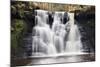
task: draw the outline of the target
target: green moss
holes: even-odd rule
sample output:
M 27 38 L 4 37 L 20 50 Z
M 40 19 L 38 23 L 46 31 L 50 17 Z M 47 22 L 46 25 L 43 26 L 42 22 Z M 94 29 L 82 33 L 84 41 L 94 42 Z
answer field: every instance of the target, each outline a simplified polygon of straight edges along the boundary
M 15 23 L 15 31 L 17 32 L 21 32 L 24 28 L 24 24 L 23 20 L 16 20 Z
M 13 26 L 12 25 L 13 31 L 11 31 L 11 47 L 13 50 L 11 51 L 15 50 L 13 51 L 17 53 L 14 54 L 16 54 L 20 53 L 20 50 L 24 48 L 22 48 L 23 42 L 24 33 L 25 33 L 27 28 L 25 27 L 27 27 L 24 21 L 23 20 L 15 19 L 13 22 L 12 20 Z

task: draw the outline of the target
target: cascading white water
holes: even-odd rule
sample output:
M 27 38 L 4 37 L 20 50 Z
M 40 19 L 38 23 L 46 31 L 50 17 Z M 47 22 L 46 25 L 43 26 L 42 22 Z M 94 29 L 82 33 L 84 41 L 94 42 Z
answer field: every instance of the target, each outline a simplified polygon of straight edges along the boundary
M 51 28 L 50 29 L 50 25 L 49 25 L 47 20 L 49 19 L 48 16 L 48 11 L 40 10 L 36 10 L 37 13 L 36 18 L 37 21 L 36 22 L 35 21 L 36 25 L 37 26 L 33 27 L 33 33 L 35 33 L 33 37 L 32 35 L 33 39 L 32 45 L 33 47 L 33 51 L 32 55 L 39 56 L 45 56 L 54 55 L 63 54 L 67 54 L 68 52 L 72 53 L 70 52 L 81 52 L 82 46 L 81 39 L 80 41 L 81 36 L 79 32 L 78 27 L 75 23 L 74 25 L 74 13 L 68 13 L 69 17 L 69 21 L 65 23 L 64 25 L 62 20 L 64 16 L 64 13 L 66 12 L 54 12 L 56 13 L 52 15 L 53 17 L 53 23 Z M 65 40 L 65 37 L 67 37 L 67 40 Z M 69 34 L 68 35 L 68 36 L 65 35 Z
M 81 52 L 82 50 L 82 44 L 80 39 L 81 37 L 80 33 L 78 29 L 78 27 L 75 23 L 74 25 L 74 17 L 73 19 L 74 15 L 75 14 L 69 14 L 70 16 L 69 25 L 70 23 L 70 29 L 68 39 L 68 41 L 66 41 L 66 51 L 69 52 Z

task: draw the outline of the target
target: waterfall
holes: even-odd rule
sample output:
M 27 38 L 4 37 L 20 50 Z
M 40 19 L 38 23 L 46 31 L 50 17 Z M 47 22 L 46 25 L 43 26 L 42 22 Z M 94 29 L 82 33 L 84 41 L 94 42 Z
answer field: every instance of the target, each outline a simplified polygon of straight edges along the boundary
M 80 33 L 78 29 L 78 27 L 75 23 L 74 25 L 74 13 L 68 13 L 68 17 L 67 14 L 65 17 L 65 13 L 67 12 L 56 12 L 52 13 L 50 12 L 53 19 L 53 22 L 52 22 L 47 21 L 49 20 L 49 11 L 41 10 L 36 10 L 35 9 L 36 13 L 35 20 L 36 18 L 35 24 L 36 24 L 33 28 L 33 33 L 32 40 L 33 38 L 32 45 L 32 55 L 35 56 L 33 55 L 38 56 L 47 56 L 51 55 L 66 54 L 69 52 L 71 53 L 72 52 L 83 52 L 81 51 L 82 47 L 82 44 L 80 39 L 81 37 Z M 64 25 L 64 18 L 69 18 L 69 19 Z M 51 28 L 50 25 L 51 23 L 52 23 Z
M 69 14 L 70 16 L 69 25 L 70 23 L 70 29 L 68 39 L 68 41 L 66 41 L 66 51 L 69 52 L 81 52 L 82 50 L 82 44 L 80 39 L 81 37 L 80 33 L 78 29 L 78 27 L 75 23 L 74 25 L 74 17 L 73 19 L 74 15 L 75 14 Z

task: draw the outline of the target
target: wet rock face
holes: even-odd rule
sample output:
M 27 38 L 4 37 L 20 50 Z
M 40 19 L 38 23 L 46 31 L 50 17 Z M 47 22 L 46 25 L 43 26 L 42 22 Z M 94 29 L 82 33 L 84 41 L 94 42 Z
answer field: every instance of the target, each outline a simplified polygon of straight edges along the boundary
M 92 19 L 95 19 L 95 14 L 87 14 L 87 13 L 81 13 L 75 16 L 75 18 L 77 21 L 87 21 Z M 79 22 L 84 24 L 85 22 Z M 87 23 L 87 22 L 86 22 Z
M 30 12 L 26 11 L 28 12 L 24 12 L 24 20 L 25 20 L 27 24 L 27 29 L 28 27 L 27 31 L 30 33 L 32 33 L 32 29 L 35 25 L 35 12 Z
M 63 24 L 66 24 L 67 21 L 69 21 L 68 13 L 66 12 L 65 11 L 63 18 Z
M 81 38 L 82 44 L 83 42 L 83 47 L 85 50 L 85 52 L 94 52 L 95 50 L 95 13 L 89 13 L 87 10 L 86 12 L 82 12 L 78 13 L 75 17 L 75 19 L 79 25 L 80 26 L 82 27 L 79 27 L 80 32 L 82 36 Z
M 94 52 L 95 48 L 94 50 L 95 44 L 95 31 L 92 29 L 88 27 L 82 26 L 81 24 L 82 28 L 79 29 L 81 34 L 82 35 L 81 40 L 83 44 L 83 48 L 84 48 L 86 52 Z
M 48 21 L 50 25 L 51 28 L 53 21 L 54 20 L 52 15 L 54 14 L 52 13 L 48 13 L 48 20 L 50 21 Z

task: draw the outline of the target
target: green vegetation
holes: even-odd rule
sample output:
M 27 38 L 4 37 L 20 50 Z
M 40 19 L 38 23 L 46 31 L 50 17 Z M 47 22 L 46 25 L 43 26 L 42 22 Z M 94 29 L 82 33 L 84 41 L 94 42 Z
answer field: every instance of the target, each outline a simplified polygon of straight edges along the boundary
M 24 21 L 19 19 L 15 19 L 11 22 L 14 23 L 11 28 L 11 42 L 12 54 L 13 52 L 16 56 L 21 49 L 22 51 L 22 46 L 24 45 L 23 42 L 23 38 L 26 31 L 26 25 Z

